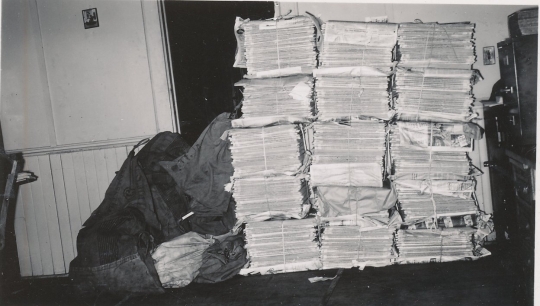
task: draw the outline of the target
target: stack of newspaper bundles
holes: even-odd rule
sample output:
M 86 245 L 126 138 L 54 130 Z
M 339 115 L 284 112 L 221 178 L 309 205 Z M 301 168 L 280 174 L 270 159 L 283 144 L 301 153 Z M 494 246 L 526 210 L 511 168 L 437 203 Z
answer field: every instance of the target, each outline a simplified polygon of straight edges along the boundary
M 317 234 L 317 223 L 315 218 L 310 219 L 277 221 L 248 222 L 245 229 L 246 239 L 246 246 L 250 260 L 250 266 L 240 271 L 242 275 L 258 273 L 263 274 L 291 272 L 299 271 L 320 269 L 321 267 L 318 244 L 316 240 Z
M 230 148 L 233 161 L 234 173 L 233 195 L 237 203 L 236 213 L 238 219 L 251 220 L 262 220 L 276 217 L 285 218 L 302 218 L 307 212 L 304 205 L 307 201 L 308 193 L 308 187 L 303 175 L 294 176 L 301 170 L 304 148 L 299 133 L 298 125 L 288 124 L 268 127 L 241 129 L 231 129 L 228 134 L 231 142 Z
M 474 37 L 475 24 L 466 22 L 464 23 L 450 23 L 446 24 L 430 23 L 404 23 L 399 25 L 398 36 L 399 65 L 405 67 L 433 67 L 455 69 L 470 69 L 476 59 Z
M 340 21 L 328 21 L 323 26 L 324 39 L 323 46 L 320 57 L 320 66 L 324 68 L 331 67 L 346 67 L 367 66 L 381 69 L 386 72 L 389 72 L 393 64 L 393 59 L 392 52 L 396 44 L 398 25 L 386 23 L 371 23 Z
M 383 164 L 386 147 L 386 130 L 385 123 L 374 121 L 353 121 L 346 125 L 342 124 L 317 122 L 313 124 L 314 134 L 313 153 L 313 160 L 310 169 L 313 186 L 355 186 L 382 187 L 383 175 Z
M 390 127 L 390 143 L 393 172 L 393 185 L 398 195 L 399 205 L 404 221 L 408 223 L 431 217 L 443 217 L 468 215 L 477 213 L 476 204 L 473 197 L 475 189 L 475 183 L 471 179 L 471 167 L 466 152 L 472 150 L 472 141 L 463 130 L 463 124 L 457 123 L 397 122 L 397 124 Z
M 243 38 L 239 42 L 243 39 L 245 56 L 246 60 L 245 65 L 248 71 L 248 77 L 273 77 L 303 73 L 310 73 L 317 65 L 317 47 L 316 43 L 317 37 L 316 21 L 307 16 L 296 16 L 292 18 L 264 21 L 243 21 L 236 31 L 243 30 Z
M 333 119 L 346 119 L 371 117 L 388 120 L 392 115 L 390 112 L 390 95 L 388 91 L 388 75 L 374 68 L 366 67 L 360 67 L 358 68 L 327 68 L 317 69 L 314 73 L 316 80 L 316 102 L 319 119 L 325 121 Z
M 313 88 L 314 84 L 312 76 L 301 75 L 293 76 L 275 78 L 253 79 L 243 79 L 234 85 L 243 87 L 242 118 L 253 119 L 253 118 L 272 117 L 283 120 L 290 117 L 296 118 L 292 121 L 304 121 L 313 116 L 314 105 L 313 100 Z
M 429 68 L 408 68 L 398 67 L 394 82 L 394 108 L 398 114 L 400 120 L 411 121 L 436 121 L 440 122 L 455 121 L 466 121 L 470 119 L 471 111 L 471 106 L 474 101 L 471 84 L 474 80 L 475 75 L 473 71 L 469 69 L 468 70 Z
M 441 262 L 461 260 L 474 260 L 490 253 L 480 248 L 475 248 L 473 239 L 476 229 L 468 227 L 462 228 L 426 229 L 404 230 L 398 230 L 396 236 L 396 247 L 399 253 L 398 263 L 418 263 Z
M 341 226 L 331 225 L 327 225 L 323 227 L 321 235 L 321 258 L 323 269 L 348 268 L 359 266 L 362 268 L 365 266 L 385 266 L 391 264 L 395 258 L 393 246 L 394 230 L 382 227 L 376 228 L 366 228 L 361 226 L 347 225 Z

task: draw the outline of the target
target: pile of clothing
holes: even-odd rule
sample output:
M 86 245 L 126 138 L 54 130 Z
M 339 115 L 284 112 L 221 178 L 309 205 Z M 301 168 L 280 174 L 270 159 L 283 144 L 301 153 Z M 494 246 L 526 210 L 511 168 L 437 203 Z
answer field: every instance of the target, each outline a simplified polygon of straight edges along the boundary
M 118 294 L 143 294 L 164 292 L 164 288 L 182 287 L 194 281 L 208 283 L 226 280 L 237 274 L 247 262 L 247 256 L 242 236 L 232 231 L 235 224 L 234 203 L 230 193 L 223 188 L 233 174 L 228 141 L 220 138 L 224 131 L 230 129 L 231 123 L 230 114 L 222 114 L 211 123 L 193 146 L 189 146 L 178 133 L 163 132 L 151 139 L 142 141 L 130 153 L 108 188 L 103 201 L 84 224 L 77 238 L 77 257 L 70 263 L 70 276 L 79 292 L 83 294 L 96 294 L 100 292 L 110 292 Z M 136 149 L 143 145 L 142 149 L 135 155 Z

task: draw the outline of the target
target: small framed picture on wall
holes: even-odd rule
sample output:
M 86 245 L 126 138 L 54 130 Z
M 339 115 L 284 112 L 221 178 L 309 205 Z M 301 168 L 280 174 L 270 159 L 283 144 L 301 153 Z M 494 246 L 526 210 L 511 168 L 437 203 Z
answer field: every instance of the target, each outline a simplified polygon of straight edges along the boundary
M 82 10 L 83 20 L 84 25 L 85 29 L 99 27 L 99 21 L 98 17 L 97 10 L 96 8 L 92 8 L 90 9 Z
M 495 47 L 493 46 L 483 47 L 483 61 L 484 65 L 494 65 L 495 63 Z

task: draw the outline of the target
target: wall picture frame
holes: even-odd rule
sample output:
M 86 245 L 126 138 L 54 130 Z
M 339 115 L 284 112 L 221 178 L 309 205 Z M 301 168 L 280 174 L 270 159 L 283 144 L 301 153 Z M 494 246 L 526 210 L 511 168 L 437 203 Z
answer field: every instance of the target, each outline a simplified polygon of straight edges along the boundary
M 495 47 L 493 46 L 483 47 L 483 61 L 484 65 L 494 65 L 496 62 Z
M 90 9 L 82 10 L 83 22 L 85 30 L 86 29 L 92 28 L 99 27 L 99 21 L 98 17 L 97 8 L 92 8 Z

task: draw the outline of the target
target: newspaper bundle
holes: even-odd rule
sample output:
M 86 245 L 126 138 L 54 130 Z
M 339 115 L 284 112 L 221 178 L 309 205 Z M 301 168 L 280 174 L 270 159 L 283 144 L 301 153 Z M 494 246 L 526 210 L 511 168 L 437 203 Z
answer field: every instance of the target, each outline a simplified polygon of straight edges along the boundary
M 403 67 L 430 67 L 464 69 L 470 69 L 476 59 L 474 37 L 475 24 L 466 22 L 462 23 L 449 23 L 445 24 L 431 23 L 404 23 L 399 25 L 398 34 L 398 51 L 399 65 Z
M 243 47 L 246 60 L 244 65 L 247 69 L 249 77 L 273 77 L 303 73 L 310 73 L 317 65 L 317 49 L 316 45 L 317 31 L 314 21 L 310 18 L 306 16 L 298 16 L 288 19 L 283 19 L 263 21 L 254 21 L 244 20 L 238 27 L 243 29 Z
M 383 173 L 383 164 L 386 147 L 386 128 L 384 123 L 373 121 L 352 121 L 349 125 L 317 122 L 313 124 L 314 133 L 313 154 L 313 160 L 310 169 L 313 186 L 355 186 L 382 187 Z
M 321 235 L 321 258 L 323 269 L 348 268 L 356 266 L 382 266 L 391 264 L 396 257 L 393 247 L 394 234 L 392 229 L 384 228 L 367 228 L 359 226 L 327 226 L 323 227 Z
M 236 83 L 235 86 L 243 87 L 242 118 L 274 117 L 279 119 L 292 116 L 302 118 L 305 120 L 312 117 L 314 112 L 313 93 L 314 82 L 312 76 L 293 76 L 277 78 L 253 79 L 244 79 Z
M 320 57 L 320 66 L 324 68 L 329 67 L 342 67 L 367 66 L 380 68 L 384 71 L 390 71 L 393 64 L 392 52 L 396 42 L 398 25 L 386 23 L 371 23 L 339 21 L 328 21 L 323 26 L 324 39 L 323 46 Z
M 299 129 L 298 125 L 288 124 L 275 126 L 258 128 L 236 129 L 231 129 L 228 133 L 231 143 L 230 149 L 233 161 L 234 173 L 234 178 L 254 176 L 266 176 L 282 174 L 294 175 L 302 165 L 302 160 L 304 152 L 304 148 L 299 133 Z
M 250 260 L 250 265 L 239 272 L 244 275 L 255 273 L 265 274 L 290 272 L 321 269 L 320 255 L 317 242 L 317 223 L 315 218 L 311 219 L 276 221 L 252 222 L 248 222 L 245 229 L 246 239 L 246 246 Z
M 236 202 L 236 215 L 237 219 L 249 222 L 252 221 L 261 221 L 271 219 L 287 219 L 291 218 L 300 219 L 305 217 L 311 205 L 308 204 L 309 188 L 306 181 L 299 177 L 293 176 L 282 175 L 270 177 L 240 178 L 235 180 L 233 190 L 233 196 Z

